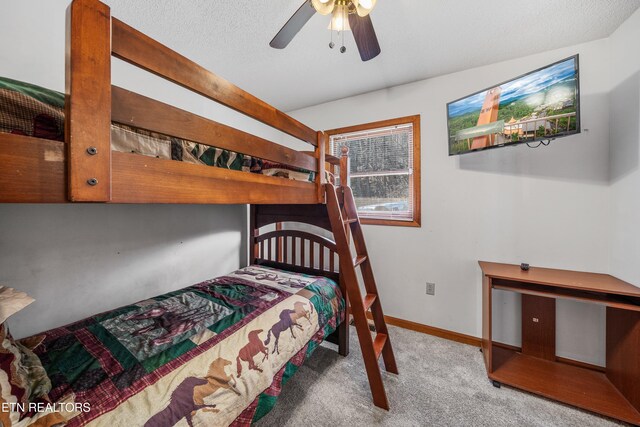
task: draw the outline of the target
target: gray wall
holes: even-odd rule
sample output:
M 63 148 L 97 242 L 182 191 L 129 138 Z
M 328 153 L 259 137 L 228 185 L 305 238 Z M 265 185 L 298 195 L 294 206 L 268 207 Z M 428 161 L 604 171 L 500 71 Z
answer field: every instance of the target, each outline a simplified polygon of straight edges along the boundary
M 640 258 L 640 125 L 640 55 L 637 50 L 640 40 L 640 11 L 636 11 L 610 38 L 611 44 L 611 79 L 612 89 L 610 95 L 610 133 L 612 200 L 611 243 L 611 273 L 623 279 L 640 285 L 640 269 L 638 265 Z
M 365 231 L 386 314 L 429 325 L 476 336 L 481 335 L 481 275 L 477 260 L 517 263 L 601 272 L 609 272 L 609 235 L 610 211 L 608 124 L 609 56 L 607 39 L 382 90 L 296 111 L 292 115 L 315 128 L 326 129 L 421 113 L 422 147 L 422 228 L 365 226 Z M 519 146 L 454 157 L 448 157 L 445 103 L 576 53 L 580 53 L 582 120 L 587 132 L 559 140 L 546 147 L 535 149 Z M 558 355 L 602 364 L 604 360 L 604 320 L 602 307 L 577 303 L 560 302 L 558 309 Z M 494 331 L 498 340 L 519 345 L 520 314 L 516 295 L 500 293 L 496 309 L 498 324 Z M 426 281 L 437 283 L 435 296 L 425 295 Z

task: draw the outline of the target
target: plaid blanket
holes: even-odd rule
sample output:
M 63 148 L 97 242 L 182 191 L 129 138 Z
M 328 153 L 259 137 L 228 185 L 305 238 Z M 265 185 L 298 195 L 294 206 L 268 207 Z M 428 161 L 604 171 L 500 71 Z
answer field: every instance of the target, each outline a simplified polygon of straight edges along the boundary
M 272 408 L 283 385 L 326 336 L 333 332 L 344 317 L 344 301 L 336 284 L 329 279 L 292 273 L 264 267 L 251 266 L 228 275 L 114 310 L 44 333 L 44 341 L 36 350 L 51 380 L 52 388 L 49 397 L 69 426 L 91 425 L 100 426 L 171 426 L 175 424 L 218 426 L 244 426 L 256 421 Z M 35 423 L 45 415 L 30 413 L 27 417 Z

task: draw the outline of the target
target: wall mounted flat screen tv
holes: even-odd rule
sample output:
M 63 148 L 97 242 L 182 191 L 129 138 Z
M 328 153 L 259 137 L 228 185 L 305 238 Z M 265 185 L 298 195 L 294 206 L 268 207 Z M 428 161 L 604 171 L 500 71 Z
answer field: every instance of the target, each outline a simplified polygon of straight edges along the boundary
M 549 140 L 564 136 L 580 133 L 579 77 L 578 64 L 578 54 L 503 83 L 465 97 L 447 104 L 449 145 L 449 155 L 457 155 L 491 148 Z

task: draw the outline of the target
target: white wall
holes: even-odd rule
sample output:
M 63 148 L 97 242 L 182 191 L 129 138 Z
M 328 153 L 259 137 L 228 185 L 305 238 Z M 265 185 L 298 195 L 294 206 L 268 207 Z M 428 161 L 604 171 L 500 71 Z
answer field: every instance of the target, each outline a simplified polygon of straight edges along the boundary
M 326 129 L 421 113 L 422 145 L 422 228 L 364 226 L 386 314 L 429 325 L 476 336 L 481 336 L 481 273 L 476 261 L 483 260 L 602 272 L 608 272 L 609 247 L 608 102 L 609 63 L 608 40 L 593 42 L 391 88 L 296 111 L 291 115 L 315 128 Z M 576 53 L 580 53 L 582 123 L 587 132 L 555 141 L 548 147 L 533 149 L 520 146 L 448 158 L 446 103 Z M 560 302 L 558 312 L 558 354 L 595 363 L 604 363 L 604 318 L 602 308 L 584 304 Z M 495 329 L 498 340 L 519 344 L 519 312 L 514 295 L 502 297 L 496 315 L 504 319 L 504 329 Z M 437 283 L 435 297 L 425 295 L 425 281 Z
M 634 284 L 640 284 L 640 270 L 638 263 L 640 256 L 640 147 L 640 56 L 637 47 L 640 42 L 640 10 L 633 15 L 610 37 L 611 55 L 610 133 L 612 203 L 611 252 L 611 273 Z
M 245 262 L 246 206 L 227 206 L 89 205 L 76 204 L 72 205 L 0 205 L 0 283 L 26 291 L 37 301 L 9 321 L 14 334 L 20 337 L 83 318 L 89 315 L 192 284 L 231 271 Z M 0 22 L 0 75 L 40 85 L 60 91 L 64 91 L 65 12 L 70 0 L 27 0 L 3 4 Z M 116 84 L 180 107 L 271 139 L 275 138 L 274 131 L 225 108 L 116 60 L 113 65 L 113 80 Z M 118 10 L 112 10 L 113 16 L 118 16 Z

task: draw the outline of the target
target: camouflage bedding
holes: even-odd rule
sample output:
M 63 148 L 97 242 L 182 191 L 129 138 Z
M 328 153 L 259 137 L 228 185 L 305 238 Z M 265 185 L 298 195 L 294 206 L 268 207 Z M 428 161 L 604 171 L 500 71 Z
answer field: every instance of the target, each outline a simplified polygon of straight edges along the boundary
M 82 321 L 44 333 L 44 342 L 35 350 L 52 382 L 49 398 L 69 426 L 89 425 L 94 426 L 244 426 L 258 420 L 272 408 L 283 384 L 288 380 L 325 337 L 334 331 L 344 317 L 344 301 L 336 284 L 329 279 L 292 273 L 258 266 L 251 266 L 225 276 L 91 317 Z M 58 418 L 43 413 L 25 414 L 26 425 L 50 425 L 45 420 Z
M 136 128 L 120 124 L 113 123 L 111 127 L 111 140 L 112 150 L 139 154 L 153 157 L 206 165 L 303 181 L 312 181 L 316 178 L 314 172 L 268 161 L 239 153 Z M 0 132 L 19 134 L 41 138 L 64 141 L 64 94 L 34 85 L 0 77 Z

